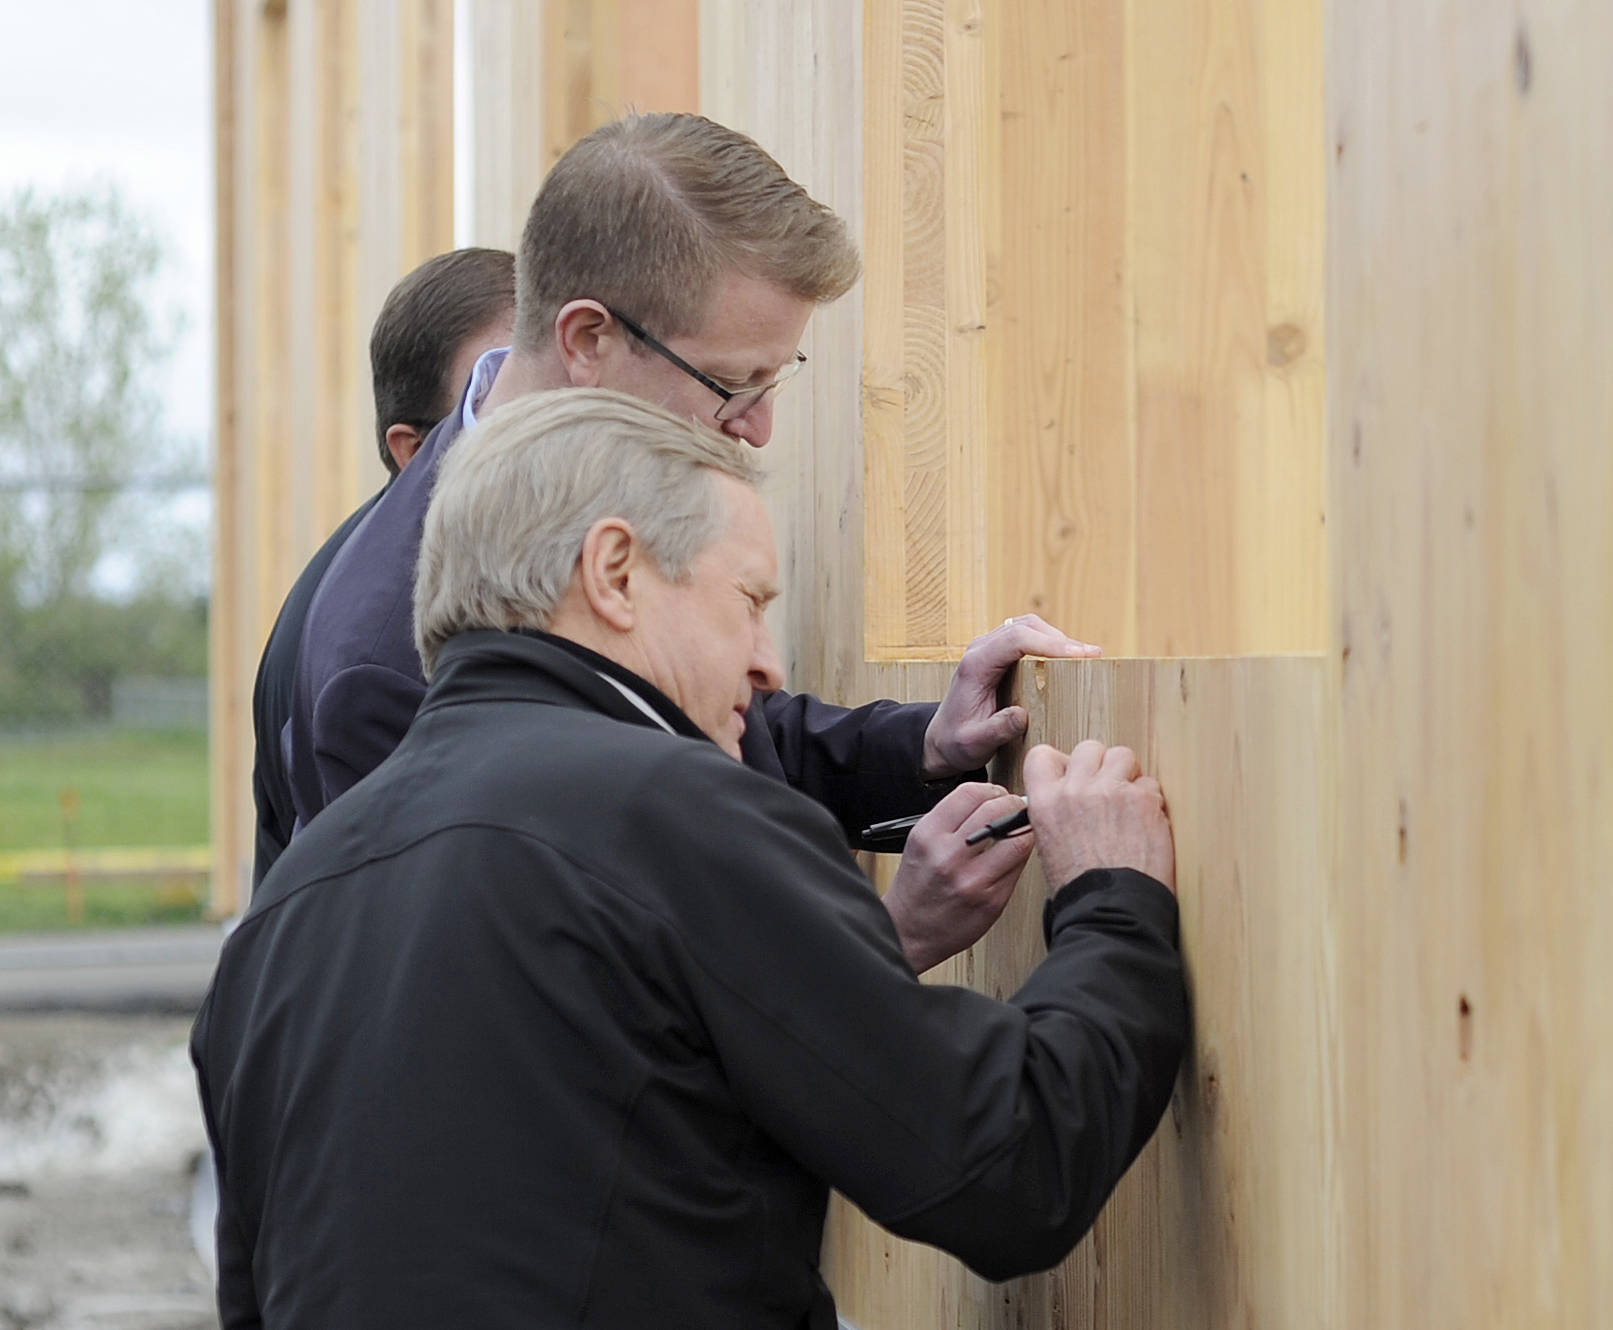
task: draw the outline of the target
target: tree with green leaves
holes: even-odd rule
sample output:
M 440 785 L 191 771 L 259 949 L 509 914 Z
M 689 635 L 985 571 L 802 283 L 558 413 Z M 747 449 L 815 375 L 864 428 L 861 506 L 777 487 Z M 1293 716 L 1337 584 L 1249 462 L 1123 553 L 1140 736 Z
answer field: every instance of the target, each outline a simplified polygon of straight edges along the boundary
M 176 342 L 180 320 L 158 304 L 165 249 L 156 229 L 108 186 L 48 197 L 24 190 L 0 202 L 0 727 L 101 718 L 107 714 L 113 681 L 122 674 L 197 675 L 205 672 L 206 612 L 193 583 L 182 587 L 162 538 L 152 532 L 149 479 L 197 466 L 165 429 L 156 385 Z M 132 591 L 112 598 L 93 584 L 92 573 L 110 551 L 133 569 Z
M 164 466 L 174 453 L 163 432 L 155 372 L 168 360 L 178 332 L 178 316 L 158 312 L 156 290 L 165 250 L 156 230 L 109 185 L 51 197 L 24 190 L 0 204 L 0 527 L 0 594 L 35 606 L 84 593 L 109 540 L 109 515 L 131 476 Z

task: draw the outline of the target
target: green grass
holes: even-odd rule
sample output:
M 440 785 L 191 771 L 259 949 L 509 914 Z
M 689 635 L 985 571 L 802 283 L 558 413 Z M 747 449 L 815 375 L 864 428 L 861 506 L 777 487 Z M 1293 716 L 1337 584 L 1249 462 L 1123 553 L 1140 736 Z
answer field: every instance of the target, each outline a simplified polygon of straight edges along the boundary
M 0 851 L 42 848 L 160 845 L 187 846 L 207 843 L 209 796 L 206 735 L 200 733 L 111 731 L 27 739 L 0 738 Z M 61 801 L 68 790 L 77 796 L 77 812 L 69 828 Z
M 69 896 L 63 887 L 0 881 L 0 932 L 62 931 L 200 922 L 204 916 L 203 893 L 193 886 L 151 884 L 147 882 L 97 882 L 85 886 L 81 920 L 71 918 Z
M 102 847 L 192 847 L 207 844 L 209 789 L 206 736 L 195 732 L 101 731 L 42 737 L 0 736 L 0 857 L 12 851 L 79 849 Z M 185 883 L 116 878 L 83 883 L 82 927 L 108 927 L 198 920 L 202 915 L 205 890 Z M 68 890 L 59 882 L 22 882 L 0 867 L 0 932 L 71 927 Z

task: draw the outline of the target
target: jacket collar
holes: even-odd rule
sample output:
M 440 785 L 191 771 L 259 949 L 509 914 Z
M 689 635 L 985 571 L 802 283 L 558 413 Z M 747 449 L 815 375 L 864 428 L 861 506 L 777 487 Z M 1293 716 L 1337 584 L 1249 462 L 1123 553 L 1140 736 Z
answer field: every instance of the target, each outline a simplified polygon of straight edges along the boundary
M 620 721 L 655 728 L 657 721 L 622 693 L 624 688 L 634 693 L 674 734 L 712 742 L 664 693 L 633 672 L 577 643 L 535 629 L 499 630 L 472 630 L 453 636 L 440 647 L 434 678 L 420 708 L 421 713 L 466 701 L 514 700 L 593 709 Z

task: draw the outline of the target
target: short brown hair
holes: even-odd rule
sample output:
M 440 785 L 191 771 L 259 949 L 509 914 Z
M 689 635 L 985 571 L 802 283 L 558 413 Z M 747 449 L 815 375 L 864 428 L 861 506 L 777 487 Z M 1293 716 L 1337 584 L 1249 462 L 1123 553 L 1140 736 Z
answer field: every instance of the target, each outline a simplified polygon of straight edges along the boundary
M 456 354 L 464 341 L 511 311 L 515 303 L 514 256 L 505 250 L 470 247 L 439 254 L 419 265 L 397 283 L 387 297 L 373 327 L 370 344 L 376 437 L 380 458 L 392 475 L 399 471 L 385 440 L 389 426 L 399 423 L 411 425 L 423 434 L 453 410 L 463 384 L 448 382 Z
M 662 338 L 697 330 L 715 283 L 730 271 L 773 283 L 799 299 L 820 303 L 840 297 L 855 281 L 861 267 L 845 224 L 832 210 L 817 202 L 748 136 L 691 113 L 633 114 L 592 131 L 569 149 L 550 170 L 528 214 L 517 260 L 516 344 L 531 351 L 547 344 L 559 309 L 570 300 L 588 297 L 624 311 Z

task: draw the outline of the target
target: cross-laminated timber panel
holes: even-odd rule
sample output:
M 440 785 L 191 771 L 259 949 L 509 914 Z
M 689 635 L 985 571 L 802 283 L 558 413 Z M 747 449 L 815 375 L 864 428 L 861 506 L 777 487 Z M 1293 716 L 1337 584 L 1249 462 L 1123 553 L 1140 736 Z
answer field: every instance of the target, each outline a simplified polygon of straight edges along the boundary
M 1041 1279 L 991 1288 L 837 1210 L 827 1253 L 844 1307 L 868 1330 L 942 1326 L 1580 1326 L 1613 1323 L 1613 1061 L 1599 1032 L 1612 1003 L 1613 896 L 1607 890 L 1613 811 L 1606 772 L 1613 728 L 1604 664 L 1613 648 L 1613 327 L 1613 91 L 1597 65 L 1613 16 L 1588 3 L 1333 6 L 1314 43 L 1293 40 L 1304 7 L 1263 9 L 1255 74 L 1273 122 L 1296 132 L 1265 138 L 1266 189 L 1326 180 L 1326 338 L 1319 337 L 1321 228 L 1266 225 L 1266 262 L 1298 296 L 1269 299 L 1264 346 L 1249 354 L 1244 300 L 1204 301 L 1178 380 L 1224 396 L 1214 413 L 1180 413 L 1176 450 L 1209 438 L 1202 423 L 1315 411 L 1326 362 L 1327 548 L 1306 575 L 1320 656 L 1180 663 L 1191 683 L 1201 668 L 1248 670 L 1246 691 L 1184 722 L 1205 758 L 1196 772 L 1156 736 L 1149 758 L 1165 775 L 1182 844 L 1182 898 L 1199 1033 L 1177 1107 L 1205 1101 L 1206 1029 L 1224 1033 L 1213 1074 L 1224 1116 L 1177 1113 L 1070 1265 Z M 857 428 L 850 381 L 791 407 L 811 430 L 778 509 L 787 545 L 805 525 L 820 562 L 797 569 L 789 618 L 796 683 L 839 698 L 936 695 L 945 675 L 869 668 L 851 636 L 892 606 L 849 586 L 845 566 L 886 574 L 907 555 L 911 524 L 872 518 L 879 466 L 908 466 L 877 417 L 912 392 L 904 377 L 879 378 L 880 339 L 904 313 L 905 278 L 895 297 L 867 293 L 866 433 Z M 733 116 L 871 235 L 905 187 L 900 154 L 805 78 L 799 40 L 838 41 L 853 21 L 898 30 L 913 6 L 822 2 L 786 50 L 750 49 L 750 65 L 775 72 L 766 96 L 728 97 Z M 1194 255 L 1240 217 L 1210 205 L 1205 177 L 1186 172 L 1177 248 L 1150 243 L 1123 277 L 1164 294 L 1133 302 L 1132 357 L 1181 336 L 1182 301 L 1207 284 L 1238 283 L 1241 243 Z M 1314 759 L 1293 750 L 1271 780 L 1273 823 L 1217 840 L 1192 834 L 1245 758 L 1228 731 L 1296 708 L 1291 670 L 1315 675 Z M 1315 875 L 1296 874 L 1280 907 L 1305 912 L 1302 923 L 1214 933 L 1215 908 L 1266 891 L 1264 836 L 1321 836 Z M 1149 116 L 1188 115 L 1184 140 L 1156 145 L 1167 161 L 1239 127 L 1239 100 L 1166 91 Z M 1180 71 L 1190 35 L 1238 32 L 1240 21 L 1204 6 L 1151 7 L 1154 50 Z M 1068 27 L 1136 45 L 1139 17 L 1076 1 L 1047 11 Z M 845 158 L 815 145 L 865 135 L 867 193 L 832 194 Z M 1103 355 L 1087 328 L 1103 309 L 1070 309 L 1069 355 Z M 1209 89 L 1248 44 L 1215 38 L 1199 84 Z M 980 951 L 955 976 L 997 991 L 1012 980 Z M 1285 503 L 1280 447 L 1250 492 L 1262 504 Z M 1108 714 L 1119 738 L 1150 733 L 1136 701 Z M 1203 516 L 1200 529 L 1247 538 L 1237 506 Z M 1050 189 L 1068 188 L 1061 166 L 1093 157 L 1048 150 Z M 869 491 L 847 481 L 866 439 Z M 1262 354 L 1264 390 L 1233 383 Z M 1244 585 L 1231 622 L 1265 610 Z M 971 23 L 987 6 L 957 5 L 941 19 Z M 1164 661 L 1103 666 L 1149 678 Z M 1220 547 L 1205 554 L 1211 568 L 1249 557 Z M 1299 960 L 1272 989 L 1261 967 Z M 1023 917 L 1001 927 L 1034 951 Z M 868 74 L 869 109 L 892 89 Z M 1069 379 L 1102 397 L 1103 373 Z M 850 321 L 832 309 L 812 334 Z M 1102 241 L 1106 223 L 1072 222 Z
M 243 905 L 253 849 L 251 696 L 255 666 L 283 596 L 313 549 L 385 477 L 376 456 L 367 345 L 370 328 L 389 289 L 411 267 L 454 246 L 455 0 L 215 0 L 219 329 L 215 571 L 212 610 L 212 701 L 213 910 L 226 915 Z M 631 104 L 647 109 L 693 109 L 697 82 L 695 0 L 474 0 L 467 12 L 472 62 L 474 240 L 512 248 L 542 172 L 572 139 Z
M 1339 950 L 1346 1101 L 1339 1149 L 1349 1177 L 1345 1326 L 1581 1327 L 1613 1325 L 1613 965 L 1613 525 L 1613 83 L 1606 75 L 1613 9 L 1596 2 L 1371 3 L 1333 6 L 1328 33 L 1330 558 L 1336 615 L 1331 637 L 1342 686 L 1334 715 L 1340 764 Z
M 864 5 L 866 542 L 867 654 L 877 658 L 957 655 L 983 624 L 1032 609 L 1120 655 L 1195 655 L 1320 649 L 1323 641 L 1321 5 L 1313 0 L 1219 0 L 1189 5 L 1023 0 L 908 0 Z
M 1120 178 L 1129 198 L 1173 198 L 1166 178 L 1144 188 L 1130 176 L 1160 153 L 1200 191 L 1157 239 L 1121 241 L 1123 297 L 1141 321 L 1125 352 L 1134 368 L 1167 351 L 1181 308 L 1226 283 L 1231 342 L 1206 295 L 1170 379 L 1216 397 L 1213 411 L 1181 414 L 1181 446 L 1252 418 L 1252 401 L 1300 415 L 1323 354 L 1330 379 L 1328 553 L 1315 602 L 1324 655 L 1050 666 L 1033 700 L 1035 737 L 1129 740 L 1167 781 L 1180 841 L 1184 930 L 1195 995 L 1195 1050 L 1162 1133 L 1073 1261 L 1051 1275 L 996 1288 L 837 1212 L 828 1254 L 845 1307 L 869 1330 L 963 1326 L 1580 1326 L 1613 1323 L 1613 1065 L 1599 1030 L 1613 1003 L 1608 760 L 1613 731 L 1603 665 L 1613 650 L 1611 508 L 1613 108 L 1597 55 L 1613 40 L 1613 16 L 1589 2 L 1333 6 L 1326 21 L 1328 88 L 1321 162 L 1294 136 L 1168 138 L 1168 112 L 1247 126 L 1246 70 L 1272 112 L 1319 83 L 1317 50 L 1291 37 L 1305 10 L 1130 9 L 1075 1 L 1043 11 L 1083 48 L 1163 61 L 1183 90 L 1120 122 L 1161 141 L 1110 176 L 1100 106 L 1117 67 L 1098 58 L 1048 103 L 1063 114 L 1079 92 L 1085 148 L 1066 157 L 1027 137 L 1015 149 L 1058 189 L 1070 178 Z M 793 682 L 838 700 L 938 694 L 945 669 L 865 664 L 863 437 L 858 363 L 864 307 L 853 296 L 814 320 L 812 390 L 783 397 L 773 462 L 789 573 Z M 902 7 L 842 0 L 781 5 L 706 0 L 699 15 L 705 109 L 752 132 L 816 193 L 862 225 L 862 31 Z M 1274 192 L 1313 170 L 1328 179 L 1328 336 L 1313 336 L 1316 301 L 1271 297 L 1274 270 L 1306 291 L 1304 228 L 1253 222 L 1223 155 L 1265 157 L 1249 186 Z M 1102 403 L 1105 307 L 1090 304 L 1030 321 L 1029 344 L 1072 345 L 1083 369 L 1053 364 L 1053 399 Z M 1032 879 L 1020 904 L 952 978 L 1004 991 L 1035 953 Z M 225 419 L 248 419 L 281 363 L 236 314 L 224 327 Z M 275 263 L 241 241 L 222 294 L 273 320 Z M 221 518 L 252 531 L 251 450 L 221 455 Z M 1114 220 L 1099 195 L 1070 199 L 1086 255 L 1114 251 Z M 271 159 L 232 206 L 268 236 L 282 182 Z M 240 87 L 220 106 L 221 128 L 277 141 Z M 257 547 L 234 538 L 217 576 L 249 586 Z M 1253 322 L 1259 284 L 1243 264 L 1263 224 L 1267 313 Z M 215 631 L 236 642 L 249 598 L 215 603 Z M 1081 608 L 1106 582 L 1081 575 L 1073 612 L 1047 611 L 1084 632 Z M 1214 512 L 1201 524 L 1237 536 L 1256 528 Z M 1016 383 L 988 349 L 986 388 Z M 965 26 L 990 7 L 954 4 L 942 16 Z M 1023 300 L 987 281 L 1005 320 Z M 1004 60 L 988 27 L 978 70 Z M 277 77 L 247 60 L 236 79 Z M 257 642 L 236 652 L 248 680 Z
M 308 555 L 384 475 L 374 452 L 367 345 L 371 321 L 392 284 L 407 268 L 452 245 L 452 0 L 214 0 L 218 299 L 218 392 L 214 487 L 216 507 L 210 665 L 213 840 L 212 909 L 225 916 L 244 904 L 253 848 L 251 694 L 256 663 L 280 602 Z
M 698 109 L 699 59 L 699 0 L 461 0 L 467 6 L 473 134 L 473 188 L 469 232 L 479 244 L 514 250 L 530 204 L 548 168 L 578 137 L 628 111 L 692 111 Z
M 1340 1324 L 1326 1309 L 1339 1295 L 1341 1251 L 1334 1241 L 1348 1186 L 1337 1148 L 1340 1108 L 1337 918 L 1347 904 L 1335 898 L 1332 733 L 1327 723 L 1329 661 L 1313 657 L 1038 663 L 1020 670 L 1017 698 L 1030 712 L 1030 740 L 1068 748 L 1088 736 L 1132 746 L 1169 791 L 1177 846 L 1182 933 L 1193 1003 L 1193 1045 L 1164 1124 L 1074 1255 L 1050 1273 L 994 1286 L 947 1257 L 886 1235 L 842 1201 L 836 1204 L 824 1260 L 843 1315 L 865 1330 L 1188 1327 Z M 1005 995 L 1014 991 L 1043 952 L 1039 913 L 1047 888 L 1033 862 L 1003 918 L 979 945 L 927 977 Z M 946 686 L 945 666 L 878 668 L 869 683 L 889 695 L 933 698 Z M 1016 770 L 993 773 L 1018 788 Z

